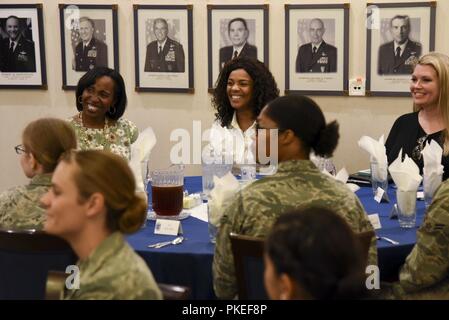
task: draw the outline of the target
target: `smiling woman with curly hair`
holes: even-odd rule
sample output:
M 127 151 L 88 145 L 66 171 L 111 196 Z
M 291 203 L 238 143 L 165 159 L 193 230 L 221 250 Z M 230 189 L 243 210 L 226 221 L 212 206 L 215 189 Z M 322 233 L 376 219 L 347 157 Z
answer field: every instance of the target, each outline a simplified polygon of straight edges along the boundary
M 213 93 L 212 103 L 217 112 L 215 114 L 216 120 L 212 130 L 218 126 L 231 129 L 233 134 L 237 139 L 237 144 L 234 148 L 234 156 L 233 158 L 235 163 L 242 163 L 249 159 L 253 159 L 250 149 L 255 133 L 255 120 L 264 106 L 269 102 L 279 96 L 279 90 L 276 82 L 273 76 L 267 67 L 261 62 L 257 60 L 245 57 L 241 57 L 232 60 L 225 65 L 218 78 L 215 89 Z

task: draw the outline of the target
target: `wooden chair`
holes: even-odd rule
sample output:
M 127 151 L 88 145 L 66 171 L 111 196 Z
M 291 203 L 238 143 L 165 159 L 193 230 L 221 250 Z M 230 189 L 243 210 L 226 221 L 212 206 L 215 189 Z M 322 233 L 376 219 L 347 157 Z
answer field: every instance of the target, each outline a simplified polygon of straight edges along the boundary
M 64 295 L 65 283 L 66 279 L 68 275 L 64 272 L 60 271 L 49 271 L 48 274 L 46 285 L 45 298 L 45 300 L 62 300 Z
M 162 293 L 164 301 L 165 300 L 188 300 L 190 297 L 190 288 L 182 286 L 159 283 L 158 284 L 158 285 Z
M 68 274 L 58 271 L 49 271 L 48 276 L 46 288 L 46 294 L 45 296 L 46 300 L 61 300 L 63 297 L 65 286 L 65 282 Z M 190 288 L 182 286 L 159 283 L 157 283 L 162 293 L 164 300 L 188 300 L 190 297 Z
M 263 276 L 264 272 L 263 251 L 264 253 L 264 239 L 231 233 L 230 236 L 238 288 L 238 298 L 243 300 L 268 299 L 264 286 Z
M 0 229 L 0 299 L 44 299 L 47 274 L 49 270 L 65 270 L 68 265 L 75 264 L 76 257 L 68 243 L 57 237 L 48 234 L 42 231 L 28 230 L 21 231 Z

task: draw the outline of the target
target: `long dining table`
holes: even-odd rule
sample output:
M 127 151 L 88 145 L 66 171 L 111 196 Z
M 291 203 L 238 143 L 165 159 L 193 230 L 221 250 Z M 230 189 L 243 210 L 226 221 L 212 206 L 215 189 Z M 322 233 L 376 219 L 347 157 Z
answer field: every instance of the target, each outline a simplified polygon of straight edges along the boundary
M 146 226 L 136 233 L 127 237 L 129 243 L 146 262 L 149 266 L 157 282 L 187 286 L 191 289 L 192 299 L 214 299 L 212 279 L 212 264 L 215 245 L 210 241 L 207 222 L 191 216 L 181 220 L 182 229 L 185 241 L 177 245 L 171 245 L 158 249 L 148 247 L 149 244 L 174 239 L 174 236 L 154 235 L 155 221 L 148 220 Z M 378 255 L 378 263 L 380 271 L 381 280 L 387 280 L 391 281 L 397 278 L 398 271 L 416 242 L 416 230 L 421 225 L 425 212 L 425 206 L 423 201 L 417 201 L 417 222 L 415 228 L 405 229 L 400 227 L 397 219 L 390 219 L 390 213 L 396 201 L 394 185 L 390 185 L 388 192 L 390 203 L 379 203 L 375 201 L 371 187 L 362 187 L 356 193 L 368 214 L 379 214 L 381 228 L 376 230 L 377 237 L 386 237 L 400 243 L 395 245 L 381 238 L 377 241 Z M 201 192 L 202 187 L 201 176 L 193 176 L 184 178 L 184 189 L 191 193 Z

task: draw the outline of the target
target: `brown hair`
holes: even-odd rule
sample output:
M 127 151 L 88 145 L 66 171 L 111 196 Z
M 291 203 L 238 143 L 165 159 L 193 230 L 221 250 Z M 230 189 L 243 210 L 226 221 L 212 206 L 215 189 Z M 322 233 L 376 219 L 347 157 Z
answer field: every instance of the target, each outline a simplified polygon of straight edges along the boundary
M 24 130 L 22 134 L 22 140 L 26 151 L 32 153 L 34 157 L 43 167 L 45 173 L 49 173 L 54 171 L 62 153 L 77 147 L 77 142 L 75 132 L 67 122 L 60 119 L 52 118 L 42 118 L 29 123 Z
M 85 151 L 72 152 L 66 153 L 61 161 L 68 163 L 75 163 L 78 168 L 75 172 L 74 178 L 81 200 L 84 201 L 89 198 L 92 194 L 97 192 L 101 193 L 104 197 L 107 210 L 106 222 L 109 230 L 114 231 L 118 230 L 124 233 L 132 233 L 138 230 L 146 219 L 146 213 L 147 205 L 144 199 L 136 195 L 135 190 L 136 185 L 133 173 L 125 160 L 118 156 L 108 151 L 98 150 L 83 150 Z

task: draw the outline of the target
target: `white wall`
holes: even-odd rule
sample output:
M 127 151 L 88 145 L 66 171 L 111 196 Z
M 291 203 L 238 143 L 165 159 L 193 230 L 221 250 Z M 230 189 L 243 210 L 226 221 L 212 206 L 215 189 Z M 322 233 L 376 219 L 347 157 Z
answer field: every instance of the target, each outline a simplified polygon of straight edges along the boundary
M 282 93 L 284 89 L 284 50 L 278 48 L 284 48 L 284 4 L 305 3 L 301 1 L 283 1 L 279 0 L 265 1 L 250 0 L 242 1 L 209 1 L 205 0 L 177 1 L 163 1 L 97 0 L 89 3 L 107 4 L 118 3 L 120 70 L 126 82 L 129 102 L 125 117 L 136 123 L 140 130 L 151 125 L 158 138 L 158 143 L 152 154 L 153 168 L 168 165 L 170 148 L 174 144 L 169 141 L 170 132 L 176 128 L 192 129 L 192 120 L 201 120 L 203 129 L 209 127 L 213 120 L 214 112 L 210 105 L 210 96 L 207 91 L 207 4 L 258 4 L 269 3 L 270 37 L 270 66 Z M 195 94 L 139 93 L 134 91 L 133 4 L 193 4 L 194 62 Z M 43 9 L 48 81 L 48 90 L 0 90 L 0 190 L 26 182 L 13 147 L 20 142 L 22 130 L 27 123 L 34 119 L 45 116 L 52 116 L 66 118 L 76 113 L 74 91 L 62 91 L 59 20 L 58 2 L 53 0 L 43 0 Z M 368 155 L 357 147 L 357 141 L 363 134 L 378 137 L 382 134 L 387 134 L 394 120 L 400 115 L 413 110 L 410 98 L 352 97 L 314 97 L 325 113 L 327 121 L 337 119 L 340 124 L 341 140 L 335 155 L 335 162 L 338 169 L 344 165 L 350 171 L 367 168 Z M 364 27 L 366 2 L 359 0 L 344 1 L 332 0 L 310 0 L 310 3 L 350 3 L 350 47 L 349 78 L 365 75 L 365 53 L 366 31 Z M 437 5 L 436 50 L 449 54 L 449 44 L 445 32 L 448 28 L 449 0 L 439 0 Z M 199 166 L 190 166 L 186 174 L 200 174 Z M 414 0 L 378 0 L 375 2 L 409 2 Z M 16 0 L 9 3 L 30 3 L 30 0 Z M 79 4 L 83 2 L 66 0 L 59 2 Z

